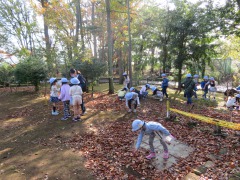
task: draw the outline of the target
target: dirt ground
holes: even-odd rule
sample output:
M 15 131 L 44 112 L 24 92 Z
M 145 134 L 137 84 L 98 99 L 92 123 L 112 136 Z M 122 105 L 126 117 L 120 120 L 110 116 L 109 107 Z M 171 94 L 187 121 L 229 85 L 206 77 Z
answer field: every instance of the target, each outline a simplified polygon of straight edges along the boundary
M 0 179 L 8 180 L 33 179 L 89 179 L 87 180 L 95 179 L 91 172 L 84 167 L 84 158 L 80 152 L 75 152 L 64 144 L 64 141 L 70 138 L 76 134 L 82 134 L 93 129 L 85 127 L 90 126 L 97 120 L 90 117 L 94 115 L 89 111 L 87 115 L 83 117 L 84 122 L 73 123 L 70 119 L 67 121 L 60 121 L 61 115 L 57 116 L 52 116 L 50 103 L 40 94 L 36 94 L 30 90 L 27 92 L 19 92 L 7 93 L 3 92 L 0 96 L 1 100 L 0 107 L 0 120 L 1 124 L 0 129 Z M 98 123 L 105 117 L 105 115 L 98 116 Z
M 90 134 L 99 131 L 99 126 L 116 121 L 121 121 L 125 118 L 132 119 L 136 116 L 134 115 L 129 116 L 126 111 L 116 106 L 114 110 L 108 106 L 108 108 L 101 99 L 95 104 L 97 99 L 109 95 L 103 94 L 91 98 L 91 94 L 85 95 L 86 105 L 88 109 L 87 113 L 83 118 L 82 122 L 73 123 L 70 119 L 66 121 L 60 121 L 61 115 L 55 116 L 51 116 L 51 105 L 42 93 L 34 93 L 32 88 L 28 88 L 17 92 L 0 91 L 0 96 L 1 100 L 0 107 L 0 120 L 1 124 L 0 129 L 0 179 L 6 180 L 37 179 L 77 179 L 86 180 L 96 179 L 94 172 L 89 170 L 84 154 L 78 150 L 82 147 L 72 147 L 69 141 L 75 137 L 86 137 L 86 134 Z M 218 95 L 217 99 L 218 103 L 209 101 L 206 105 L 229 117 L 229 112 L 225 110 L 222 95 Z M 141 116 L 146 117 L 145 110 L 157 118 L 159 114 L 144 106 L 144 101 L 141 107 Z M 170 90 L 171 97 L 181 103 L 185 100 L 182 96 L 176 95 Z M 207 102 L 199 101 L 197 107 L 201 112 L 202 103 Z M 62 106 L 60 102 L 59 110 L 62 114 Z

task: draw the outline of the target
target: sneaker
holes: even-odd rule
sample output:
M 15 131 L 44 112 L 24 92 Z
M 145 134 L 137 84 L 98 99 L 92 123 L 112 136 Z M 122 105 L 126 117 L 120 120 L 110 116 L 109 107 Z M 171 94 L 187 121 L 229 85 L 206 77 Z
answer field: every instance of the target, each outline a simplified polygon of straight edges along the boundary
M 70 114 L 66 117 L 70 118 L 71 116 L 71 114 Z
M 151 153 L 147 156 L 145 157 L 149 160 L 156 157 L 156 154 L 153 152 Z
M 169 153 L 164 151 L 163 156 L 164 159 L 168 159 L 169 157 Z
M 52 110 L 52 115 L 58 115 L 59 113 L 55 111 L 54 113 Z
M 81 120 L 80 116 L 77 116 L 76 120 L 77 119 L 79 122 Z
M 68 117 L 65 117 L 61 118 L 62 121 L 64 121 L 68 119 Z
M 136 109 L 134 109 L 133 112 L 136 113 Z
M 133 111 L 131 110 L 130 108 L 128 111 L 129 113 Z
M 79 121 L 79 119 L 75 118 L 71 119 L 75 122 Z
M 162 97 L 159 101 L 163 101 Z
M 82 112 L 81 116 L 83 116 L 88 113 L 85 111 L 83 112 Z

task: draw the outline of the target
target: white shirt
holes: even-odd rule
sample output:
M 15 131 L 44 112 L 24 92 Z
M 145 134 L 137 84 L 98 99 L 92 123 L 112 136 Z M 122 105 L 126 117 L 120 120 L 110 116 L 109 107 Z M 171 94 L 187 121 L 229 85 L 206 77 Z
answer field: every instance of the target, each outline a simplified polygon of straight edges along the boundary
M 140 94 L 143 94 L 141 93 L 146 92 L 146 86 L 145 85 L 143 86 L 142 87 L 140 91 Z
M 52 85 L 51 88 L 50 96 L 54 97 L 58 97 L 58 92 L 60 91 L 59 87 L 58 89 L 56 85 Z
M 234 97 L 228 97 L 228 100 L 226 104 L 227 107 L 235 106 L 236 104 L 236 98 Z
M 71 88 L 70 86 L 69 95 L 73 97 L 76 96 L 82 96 L 83 92 L 82 93 L 82 88 L 78 85 L 73 85 Z

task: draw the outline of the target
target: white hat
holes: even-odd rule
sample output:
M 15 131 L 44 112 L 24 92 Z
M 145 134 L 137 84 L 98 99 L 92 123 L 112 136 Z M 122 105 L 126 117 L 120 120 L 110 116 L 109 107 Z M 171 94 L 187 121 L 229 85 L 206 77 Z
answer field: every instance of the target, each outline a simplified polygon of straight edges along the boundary
M 133 121 L 132 126 L 132 131 L 136 131 L 140 129 L 144 124 L 144 121 L 137 119 Z
M 67 78 L 61 78 L 61 82 L 63 83 L 67 83 L 68 82 Z
M 50 78 L 49 82 L 50 82 L 51 85 L 56 79 L 57 78 L 52 78 L 54 77 Z
M 125 96 L 126 100 L 128 100 L 132 99 L 133 95 L 133 93 L 132 92 L 128 92 L 128 94 L 127 92 Z
M 208 76 L 204 76 L 203 80 L 204 78 L 204 80 L 208 80 Z
M 73 78 L 70 80 L 71 84 L 78 85 L 80 82 L 77 78 Z
M 127 75 L 126 71 L 125 73 L 124 71 L 123 76 Z
M 189 78 L 193 76 L 191 74 L 187 74 L 186 77 Z

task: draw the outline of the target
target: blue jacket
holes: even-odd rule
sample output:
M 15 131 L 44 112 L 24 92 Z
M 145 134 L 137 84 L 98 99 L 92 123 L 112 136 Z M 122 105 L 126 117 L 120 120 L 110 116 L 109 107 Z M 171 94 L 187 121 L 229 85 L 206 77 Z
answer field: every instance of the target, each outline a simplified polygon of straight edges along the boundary
M 201 84 L 201 88 L 203 89 L 205 85 L 206 83 L 207 85 L 208 81 L 202 81 Z M 208 89 L 208 85 L 204 88 L 207 89 Z
M 142 141 L 143 136 L 146 134 L 148 135 L 155 131 L 159 131 L 165 135 L 167 136 L 170 135 L 169 131 L 159 123 L 155 122 L 151 122 L 153 121 L 145 123 L 144 128 L 145 126 L 145 130 L 141 130 L 141 132 L 139 133 L 136 145 L 136 149 L 139 149 L 140 146 Z
M 161 87 L 163 88 L 164 87 L 168 87 L 168 82 L 170 81 L 166 78 L 163 78 L 162 85 Z

